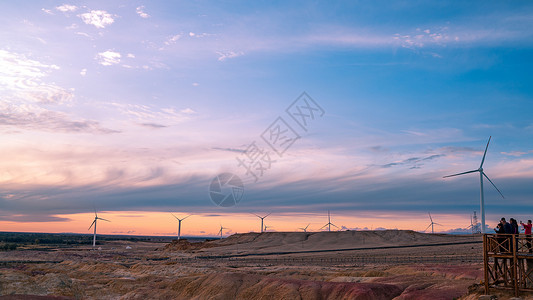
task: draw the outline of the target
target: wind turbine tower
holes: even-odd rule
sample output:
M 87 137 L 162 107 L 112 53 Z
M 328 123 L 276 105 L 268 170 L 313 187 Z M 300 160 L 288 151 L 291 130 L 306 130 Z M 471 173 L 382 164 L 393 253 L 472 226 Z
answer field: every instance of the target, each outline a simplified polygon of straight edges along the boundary
M 265 226 L 263 225 L 264 223 L 264 219 L 270 215 L 272 213 L 268 213 L 268 214 L 262 217 L 256 214 L 253 215 L 255 215 L 259 218 L 261 219 L 261 233 L 265 232 L 264 231 Z
M 89 230 L 94 226 L 93 243 L 93 249 L 95 248 L 96 242 L 96 236 L 97 220 L 101 220 L 109 222 L 111 221 L 98 217 L 97 215 L 96 208 L 95 210 L 95 217 L 91 225 L 88 229 Z
M 190 215 L 187 216 L 181 219 L 180 219 L 173 214 L 171 212 L 172 216 L 174 216 L 178 221 L 178 241 L 180 240 L 181 234 L 181 222 L 190 216 Z
M 324 228 L 324 227 L 328 226 L 328 231 L 329 233 L 331 231 L 331 227 L 332 225 L 337 228 L 340 228 L 332 223 L 331 224 L 330 213 L 329 209 L 328 211 L 328 223 L 321 227 L 320 229 Z
M 222 239 L 223 230 L 225 229 L 229 229 L 230 228 L 225 228 L 221 225 L 220 224 L 220 229 L 218 233 L 219 234 L 221 239 Z
M 483 167 L 483 163 L 484 163 L 488 147 L 490 142 L 491 136 L 490 136 L 486 146 L 482 160 L 480 165 L 478 169 L 460 173 L 451 175 L 444 176 L 443 178 L 451 177 L 470 173 L 479 172 L 480 178 L 480 200 L 481 222 L 481 227 L 482 225 L 481 231 L 484 235 L 486 229 L 485 220 L 484 196 L 483 181 L 483 177 L 484 177 L 491 183 L 501 196 L 505 199 L 505 198 L 501 192 L 484 172 Z
M 434 234 L 434 225 L 438 225 L 441 226 L 443 225 L 433 222 L 433 221 L 430 213 L 428 212 L 429 217 L 431 222 L 428 226 L 424 231 L 425 232 L 430 226 L 431 228 L 432 234 Z

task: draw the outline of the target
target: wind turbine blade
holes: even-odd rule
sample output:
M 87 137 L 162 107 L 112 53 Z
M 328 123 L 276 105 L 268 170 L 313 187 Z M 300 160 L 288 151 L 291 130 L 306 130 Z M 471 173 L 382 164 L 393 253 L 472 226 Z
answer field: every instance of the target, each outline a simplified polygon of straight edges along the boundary
M 461 175 L 471 173 L 477 172 L 480 170 L 471 170 L 473 171 L 469 171 L 455 174 L 451 175 L 444 176 L 443 178 L 445 178 Z
M 269 213 L 265 216 L 263 217 L 265 218 L 272 214 L 272 212 Z
M 486 155 L 488 147 L 490 142 L 491 136 L 489 136 L 489 140 L 488 140 L 484 154 L 480 165 L 480 168 L 482 168 Z
M 432 224 L 427 225 L 429 226 L 424 230 L 424 232 L 428 231 L 426 230 L 430 228 Z
M 170 212 L 172 216 L 179 220 L 179 218 L 174 215 L 174 214 Z
M 95 218 L 91 225 L 88 229 L 89 231 L 96 222 L 96 219 Z
M 494 187 L 500 194 L 503 197 L 501 198 L 505 198 L 504 196 L 501 192 L 490 179 L 483 171 L 482 173 L 485 177 Z
M 438 223 L 432 223 L 435 225 L 444 226 Z
M 99 218 L 96 218 L 104 221 L 110 222 L 112 222 L 106 219 L 101 218 L 97 217 Z
M 262 218 L 260 216 L 254 213 L 250 213 L 252 214 L 260 218 Z
M 433 221 L 430 213 L 428 211 L 428 214 L 430 218 L 431 223 L 433 223 Z
M 337 228 L 339 228 L 339 227 L 333 224 L 330 224 L 333 226 Z
M 330 223 L 326 224 L 323 226 L 319 228 L 319 230 L 324 228 L 325 227 L 329 225 L 329 224 Z
M 192 215 L 189 215 L 185 217 L 182 219 L 182 221 L 191 216 Z
M 309 227 L 310 223 L 304 228 L 307 229 Z

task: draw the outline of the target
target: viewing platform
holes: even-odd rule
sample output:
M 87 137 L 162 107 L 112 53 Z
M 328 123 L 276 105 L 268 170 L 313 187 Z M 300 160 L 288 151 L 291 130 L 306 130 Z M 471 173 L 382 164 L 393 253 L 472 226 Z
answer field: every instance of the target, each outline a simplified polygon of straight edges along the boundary
M 485 295 L 489 293 L 489 289 L 507 289 L 514 290 L 515 296 L 519 296 L 520 291 L 533 291 L 533 244 L 532 237 L 521 234 L 485 234 L 483 237 L 484 278 Z

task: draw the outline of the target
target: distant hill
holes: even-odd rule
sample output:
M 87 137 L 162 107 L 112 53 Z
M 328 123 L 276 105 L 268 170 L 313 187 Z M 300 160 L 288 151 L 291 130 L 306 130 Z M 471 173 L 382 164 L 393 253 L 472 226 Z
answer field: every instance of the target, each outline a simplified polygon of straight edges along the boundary
M 380 231 L 347 231 L 325 232 L 275 232 L 235 234 L 224 239 L 206 242 L 206 249 L 199 250 L 206 254 L 211 253 L 223 254 L 224 252 L 231 253 L 257 253 L 314 251 L 365 248 L 373 248 L 403 246 L 424 245 L 456 243 L 473 242 L 472 236 L 462 236 L 443 234 L 431 234 L 421 233 L 409 230 L 384 230 Z

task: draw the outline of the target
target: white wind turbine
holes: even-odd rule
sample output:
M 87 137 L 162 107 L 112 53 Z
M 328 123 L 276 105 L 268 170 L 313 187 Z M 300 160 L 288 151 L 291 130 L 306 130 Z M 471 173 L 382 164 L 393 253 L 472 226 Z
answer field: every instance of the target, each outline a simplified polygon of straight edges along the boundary
M 328 209 L 328 223 L 321 227 L 320 229 L 324 228 L 324 227 L 328 226 L 328 231 L 331 231 L 331 225 L 332 225 L 337 228 L 339 228 L 339 227 L 335 225 L 332 222 L 331 224 L 330 216 L 330 212 Z
M 503 198 L 505 198 L 501 192 L 484 172 L 483 168 L 483 164 L 485 159 L 488 147 L 490 142 L 491 136 L 490 136 L 486 146 L 482 160 L 479 168 L 478 169 L 460 173 L 451 175 L 444 176 L 443 178 L 451 177 L 470 173 L 479 172 L 480 176 L 480 200 L 481 222 L 481 227 L 482 225 L 481 231 L 484 235 L 485 231 L 485 217 L 484 200 L 483 177 L 483 176 L 490 182 Z
M 97 213 L 95 208 L 95 217 L 91 225 L 88 229 L 89 230 L 94 226 L 93 243 L 93 249 L 95 248 L 96 242 L 96 234 L 97 220 L 101 220 L 109 222 L 112 222 L 110 221 L 99 217 L 98 218 Z
M 189 215 L 181 219 L 180 219 L 173 214 L 171 212 L 172 216 L 174 216 L 178 221 L 178 240 L 180 240 L 181 234 L 181 222 L 187 218 L 191 216 L 192 215 Z
M 222 239 L 223 230 L 225 229 L 229 229 L 230 228 L 226 228 L 221 225 L 220 224 L 220 229 L 218 233 L 216 234 L 219 234 L 221 239 Z
M 473 212 L 472 222 L 474 227 L 473 226 L 474 233 L 478 233 L 480 232 L 479 227 L 478 219 L 477 218 L 476 211 Z
M 305 227 L 301 228 L 297 228 L 303 230 L 305 232 L 307 232 L 307 228 L 309 227 L 310 223 Z
M 471 229 L 473 235 L 474 234 L 479 233 L 479 227 L 476 212 L 475 210 L 473 213 L 473 215 L 470 215 L 470 219 L 471 223 L 470 226 L 467 227 L 467 229 Z
M 432 235 L 434 232 L 434 225 L 438 225 L 441 226 L 443 225 L 433 222 L 433 221 L 430 213 L 428 212 L 429 217 L 431 222 L 428 226 L 424 231 L 424 232 L 430 227 L 431 227 Z
M 475 227 L 473 222 L 473 218 L 471 214 L 470 217 L 470 222 L 471 222 L 469 226 L 465 229 L 468 229 L 466 230 L 471 229 L 471 233 L 474 234 L 475 232 Z
M 261 219 L 261 233 L 263 233 L 264 229 L 265 228 L 263 224 L 264 224 L 264 219 L 270 215 L 272 213 L 268 213 L 268 214 L 262 217 L 256 214 L 253 215 L 255 215 L 259 218 Z

